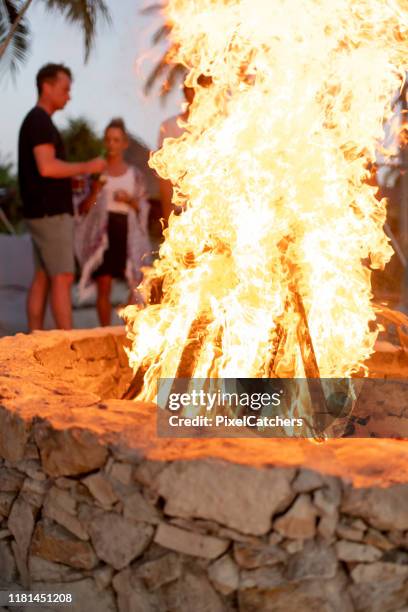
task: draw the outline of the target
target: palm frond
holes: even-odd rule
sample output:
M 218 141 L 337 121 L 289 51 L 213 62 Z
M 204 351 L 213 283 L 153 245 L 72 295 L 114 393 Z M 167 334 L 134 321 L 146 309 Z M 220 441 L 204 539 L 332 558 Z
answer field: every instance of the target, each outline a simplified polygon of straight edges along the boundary
M 21 5 L 14 0 L 0 0 L 0 35 L 1 61 L 1 74 L 9 69 L 14 77 L 20 65 L 26 60 L 30 44 L 30 32 L 25 18 L 20 19 L 19 13 L 21 9 Z M 12 34 L 13 27 L 16 28 Z
M 178 83 L 184 82 L 187 72 L 185 66 L 179 63 L 168 66 L 168 73 L 166 78 L 161 87 L 161 99 L 164 101 L 172 90 L 173 90 Z
M 171 28 L 168 24 L 164 24 L 159 28 L 157 29 L 152 38 L 152 40 L 153 44 L 157 44 L 162 41 L 166 39 L 169 35 Z
M 149 94 L 155 84 L 160 78 L 169 68 L 168 55 L 168 50 L 166 50 L 157 63 L 153 69 L 149 74 L 144 86 L 144 90 L 145 94 Z
M 111 16 L 107 5 L 104 0 L 44 0 L 48 9 L 56 11 L 63 15 L 71 23 L 80 26 L 84 34 L 85 54 L 85 62 L 89 59 L 90 52 L 94 43 L 95 39 L 97 25 L 101 19 L 107 23 L 111 23 Z
M 155 3 L 146 7 L 145 8 L 140 10 L 140 14 L 144 15 L 148 15 L 153 14 L 159 12 L 164 9 L 166 2 L 164 1 L 160 3 Z

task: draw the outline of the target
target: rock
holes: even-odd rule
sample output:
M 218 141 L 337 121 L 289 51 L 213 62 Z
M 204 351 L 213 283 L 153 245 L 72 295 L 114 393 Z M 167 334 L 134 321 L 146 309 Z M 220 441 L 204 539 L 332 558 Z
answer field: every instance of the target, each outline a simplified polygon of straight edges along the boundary
M 403 532 L 396 530 L 392 530 L 387 533 L 387 537 L 394 545 L 398 547 L 402 547 L 408 549 L 408 532 L 403 533 Z
M 97 565 L 98 560 L 90 544 L 73 537 L 69 532 L 48 520 L 47 518 L 37 524 L 34 534 L 31 549 L 32 554 L 57 563 L 61 563 L 77 569 L 91 570 Z
M 351 572 L 351 576 L 354 582 L 349 589 L 355 608 L 359 612 L 392 612 L 401 608 L 405 605 L 408 599 L 408 566 L 391 563 L 376 562 L 369 564 L 360 564 L 355 566 Z
M 20 491 L 24 480 L 24 475 L 17 470 L 12 468 L 0 467 L 0 472 L 1 492 L 12 492 L 16 493 Z
M 71 604 L 63 606 L 70 612 L 90 612 L 90 610 L 100 612 L 117 612 L 117 609 L 113 592 L 109 589 L 99 591 L 94 581 L 90 577 L 82 580 L 71 582 L 65 582 L 60 584 L 45 582 L 33 583 L 31 590 L 35 593 L 53 592 L 68 593 L 72 594 L 73 600 Z M 49 608 L 46 604 L 41 606 L 41 612 L 46 611 L 55 612 L 55 604 L 49 604 Z M 32 606 L 23 607 L 22 612 L 32 612 Z
M 46 481 L 33 479 L 29 477 L 24 480 L 20 495 L 26 502 L 30 504 L 34 507 L 38 509 L 42 506 L 44 499 L 48 489 L 49 489 L 49 485 Z
M 119 612 L 163 612 L 162 602 L 156 593 L 150 593 L 146 588 L 143 583 L 130 568 L 128 568 L 118 573 L 113 579 L 113 586 L 117 594 Z
M 316 519 L 317 513 L 315 508 L 311 502 L 310 497 L 306 494 L 301 494 L 295 501 L 291 508 L 282 516 L 275 520 L 274 524 L 274 528 L 277 532 L 286 537 L 296 539 L 306 539 L 314 537 L 316 530 Z
M 255 536 L 241 534 L 241 533 L 233 529 L 218 526 L 216 533 L 218 536 L 224 539 L 228 539 L 239 542 L 243 542 L 252 543 L 258 540 Z
M 293 478 L 294 470 L 273 468 L 262 469 L 232 464 L 222 461 L 209 459 L 196 461 L 178 461 L 165 468 L 157 477 L 157 490 L 166 501 L 164 510 L 167 515 L 189 518 L 193 517 L 209 519 L 246 534 L 262 535 L 270 530 L 272 514 L 281 512 L 287 508 L 294 496 L 291 490 L 290 483 Z
M 113 568 L 107 565 L 98 568 L 93 571 L 93 576 L 96 586 L 99 591 L 106 589 L 112 582 L 114 572 Z
M 229 555 L 225 555 L 217 560 L 208 567 L 208 575 L 210 580 L 216 589 L 218 591 L 224 595 L 228 595 L 237 590 L 239 583 L 239 571 L 237 566 Z
M 162 461 L 144 460 L 134 469 L 133 474 L 133 478 L 138 482 L 145 486 L 150 487 L 154 484 L 160 474 L 168 464 L 166 462 Z
M 13 503 L 16 496 L 16 494 L 15 493 L 7 492 L 0 492 L 0 519 L 1 517 L 8 518 Z
M 63 490 L 72 490 L 75 486 L 77 481 L 76 480 L 64 477 L 60 477 L 55 479 L 54 480 L 55 486 Z
M 28 460 L 32 459 L 39 460 L 40 458 L 39 452 L 37 447 L 34 442 L 28 442 L 26 445 L 24 455 L 24 459 L 28 459 Z
M 31 580 L 35 582 L 43 581 L 46 582 L 71 582 L 83 578 L 81 572 L 74 570 L 69 566 L 47 560 L 37 556 L 31 555 L 28 562 L 28 567 Z
M 142 554 L 151 541 L 154 529 L 151 526 L 143 523 L 133 523 L 113 512 L 105 513 L 94 513 L 93 520 L 88 523 L 88 528 L 94 548 L 99 558 L 113 567 L 117 570 L 125 568 L 129 563 Z
M 124 517 L 128 520 L 138 522 L 140 521 L 152 524 L 157 524 L 160 522 L 161 518 L 156 508 L 147 502 L 141 493 L 136 491 L 124 500 Z
M 221 599 L 210 583 L 206 575 L 197 571 L 187 570 L 182 578 L 163 587 L 164 605 L 161 609 L 170 612 L 227 612 Z
M 241 572 L 239 586 L 240 590 L 252 589 L 263 590 L 275 589 L 286 582 L 283 572 L 283 566 L 274 566 L 272 567 L 262 567 L 251 570 L 245 570 Z
M 282 541 L 281 546 L 285 551 L 291 555 L 299 552 L 303 550 L 305 541 L 300 539 L 293 540 L 287 539 L 287 540 Z
M 182 571 L 181 557 L 174 553 L 168 553 L 155 560 L 144 563 L 135 569 L 135 574 L 138 578 L 142 579 L 146 587 L 150 590 L 155 590 L 164 585 L 180 578 Z
M 283 541 L 283 537 L 282 535 L 275 532 L 273 532 L 269 534 L 268 539 L 268 544 L 273 545 L 278 544 Z
M 35 521 L 38 512 L 38 508 L 35 508 L 28 503 L 21 497 L 19 496 L 13 504 L 8 521 L 8 527 L 14 537 L 21 561 L 24 566 L 24 568 L 19 568 L 24 574 L 27 562 L 27 555 L 34 529 Z
M 336 553 L 333 547 L 321 542 L 309 540 L 305 545 L 302 551 L 291 556 L 287 565 L 286 576 L 289 580 L 294 581 L 310 579 L 319 579 L 319 577 L 324 580 L 334 578 L 337 572 L 338 564 Z
M 186 554 L 209 559 L 213 559 L 219 556 L 225 552 L 229 545 L 228 541 L 216 537 L 187 531 L 166 523 L 160 523 L 155 534 L 154 541 L 158 544 L 166 548 Z
M 391 581 L 396 581 L 401 583 L 408 579 L 408 565 L 400 565 L 392 563 L 374 562 L 375 563 L 367 564 L 363 563 L 355 566 L 351 572 L 351 577 L 355 583 L 367 583 L 373 585 L 384 583 Z
M 85 541 L 89 540 L 89 536 L 85 528 L 76 515 L 76 501 L 68 491 L 61 490 L 54 486 L 49 492 L 45 501 L 43 511 L 43 516 L 54 521 L 81 540 Z
M 62 509 L 67 513 L 73 516 L 76 516 L 77 507 L 77 503 L 71 493 L 67 490 L 61 490 L 57 487 L 53 486 L 49 491 L 47 497 L 46 502 L 53 506 L 57 506 Z
M 46 477 L 42 470 L 41 464 L 39 460 L 35 459 L 24 459 L 16 463 L 16 466 L 19 471 L 22 472 L 31 478 L 35 480 L 42 481 L 46 480 Z
M 277 546 L 272 544 L 266 544 L 262 542 L 259 542 L 255 544 L 239 543 L 235 542 L 234 547 L 234 558 L 240 567 L 247 569 L 252 569 L 263 566 L 275 565 L 286 562 L 288 556 L 286 552 Z
M 322 514 L 327 515 L 331 515 L 336 513 L 340 502 L 340 498 L 336 492 L 329 488 L 323 488 L 325 489 L 320 489 L 314 492 L 313 499 L 314 505 Z
M 131 465 L 117 462 L 114 462 L 110 469 L 108 473 L 110 478 L 117 481 L 126 486 L 131 484 L 133 479 L 132 476 L 132 469 L 133 469 Z
M 16 412 L 12 412 L 1 406 L 0 407 L 0 456 L 5 459 L 13 463 L 22 460 L 24 456 L 25 447 L 30 433 L 30 425 L 23 420 Z
M 306 468 L 301 468 L 297 476 L 293 482 L 292 487 L 293 491 L 297 494 L 302 493 L 307 493 L 315 490 L 324 486 L 324 481 L 321 475 L 316 472 Z
M 318 523 L 317 530 L 318 534 L 322 536 L 325 539 L 330 541 L 336 539 L 334 538 L 336 530 L 338 524 L 339 516 L 336 510 L 333 514 L 323 514 Z
M 82 480 L 83 484 L 87 487 L 93 496 L 104 509 L 110 509 L 118 500 L 118 498 L 114 491 L 110 482 L 102 473 L 97 473 L 89 476 Z
M 239 610 L 247 612 L 312 612 L 317 609 L 321 612 L 354 612 L 353 605 L 345 587 L 347 580 L 341 571 L 333 578 L 325 580 L 308 580 L 297 582 L 277 582 L 273 585 L 262 588 L 253 587 L 249 588 L 240 588 L 238 600 Z M 277 568 L 268 568 L 272 570 Z
M 42 423 L 35 426 L 35 438 L 40 451 L 43 468 L 48 475 L 54 477 L 79 475 L 96 470 L 104 465 L 108 453 L 107 448 L 100 444 L 95 435 L 86 430 L 76 429 L 55 430 L 46 424 Z
M 383 553 L 378 549 L 372 546 L 344 540 L 341 540 L 335 543 L 338 558 L 343 561 L 352 562 L 365 562 L 369 563 L 377 561 L 380 559 Z
M 105 359 L 115 359 L 117 356 L 117 348 L 113 335 L 106 335 L 101 337 L 95 336 L 74 341 L 71 346 L 76 355 L 76 359 L 81 359 L 88 360 L 92 362 L 96 362 Z
M 12 553 L 11 547 L 9 543 L 1 541 L 0 544 L 0 587 L 5 587 L 11 584 L 17 577 L 17 569 L 14 557 Z
M 388 538 L 379 531 L 373 528 L 369 528 L 364 536 L 364 543 L 375 547 L 384 551 L 392 550 L 395 546 Z
M 343 539 L 359 542 L 363 541 L 364 533 L 367 527 L 360 519 L 354 520 L 347 517 L 343 517 L 337 526 L 336 532 L 339 537 Z
M 360 489 L 348 488 L 345 493 L 341 509 L 344 513 L 363 518 L 370 523 L 370 525 L 380 530 L 408 530 L 408 484 L 399 484 L 386 488 L 370 488 Z

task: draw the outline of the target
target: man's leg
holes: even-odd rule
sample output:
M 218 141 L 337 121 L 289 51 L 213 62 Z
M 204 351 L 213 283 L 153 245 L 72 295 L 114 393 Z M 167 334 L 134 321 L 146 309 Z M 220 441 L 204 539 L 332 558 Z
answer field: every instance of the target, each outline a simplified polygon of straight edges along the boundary
M 44 269 L 37 269 L 35 273 L 34 277 L 27 296 L 27 312 L 28 326 L 30 331 L 39 330 L 43 329 L 45 311 L 49 286 L 49 280 Z
M 111 314 L 112 308 L 110 300 L 111 292 L 112 281 L 112 277 L 108 275 L 102 275 L 97 278 L 97 287 L 98 291 L 97 300 L 97 310 L 101 327 L 110 325 L 111 321 Z
M 72 315 L 71 292 L 71 287 L 74 279 L 74 275 L 70 273 L 62 273 L 51 276 L 51 307 L 57 328 L 62 329 L 72 329 Z

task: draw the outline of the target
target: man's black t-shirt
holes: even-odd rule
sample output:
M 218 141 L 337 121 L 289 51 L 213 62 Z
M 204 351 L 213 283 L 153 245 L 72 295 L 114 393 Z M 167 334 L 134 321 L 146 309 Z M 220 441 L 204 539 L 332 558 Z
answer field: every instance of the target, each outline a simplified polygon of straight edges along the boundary
M 54 144 L 56 158 L 62 160 L 66 159 L 63 142 L 59 133 L 47 112 L 40 107 L 36 106 L 26 116 L 21 127 L 19 135 L 19 153 L 18 168 L 20 191 L 23 204 L 23 210 L 25 218 L 38 218 L 65 213 L 73 214 L 71 179 L 59 179 L 42 177 L 39 173 L 34 155 L 34 147 L 43 144 Z

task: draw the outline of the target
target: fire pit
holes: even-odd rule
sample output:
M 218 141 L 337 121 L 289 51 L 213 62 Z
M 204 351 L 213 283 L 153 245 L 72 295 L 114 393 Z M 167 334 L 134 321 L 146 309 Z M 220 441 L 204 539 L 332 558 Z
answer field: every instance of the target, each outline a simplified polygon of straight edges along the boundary
M 101 610 L 254 611 L 300 609 L 378 611 L 403 609 L 408 593 L 407 539 L 408 527 L 408 449 L 404 441 L 385 439 L 345 439 L 316 444 L 307 440 L 245 439 L 211 440 L 157 439 L 155 404 L 117 400 L 132 378 L 123 348 L 125 338 L 122 329 L 109 328 L 91 331 L 33 333 L 0 340 L 0 384 L 0 584 L 5 589 L 73 593 L 73 610 Z M 394 372 L 404 363 L 400 348 L 376 353 L 375 366 Z

